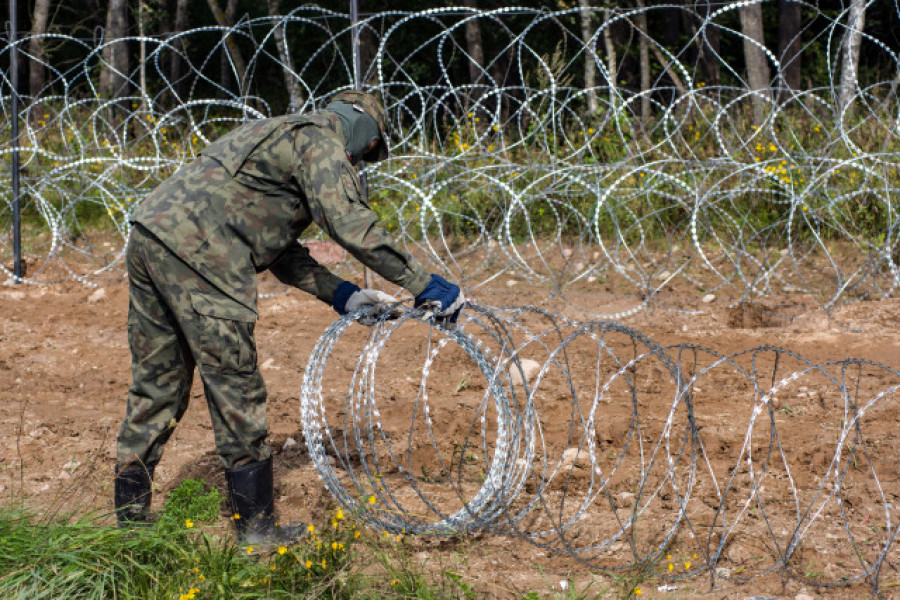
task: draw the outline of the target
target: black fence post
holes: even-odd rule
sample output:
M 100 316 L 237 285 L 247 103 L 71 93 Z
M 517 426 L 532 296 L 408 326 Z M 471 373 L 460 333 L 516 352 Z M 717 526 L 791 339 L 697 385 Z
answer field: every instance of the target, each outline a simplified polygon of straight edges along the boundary
M 18 120 L 18 50 L 16 42 L 17 38 L 17 0 L 10 0 L 9 4 L 10 16 L 10 68 L 11 90 L 11 115 L 12 171 L 11 176 L 12 186 L 13 218 L 13 245 L 14 263 L 13 267 L 14 279 L 17 284 L 22 282 L 21 227 L 21 213 L 19 183 L 19 158 L 18 145 L 19 141 Z
M 351 49 L 354 68 L 354 89 L 362 89 L 361 58 L 360 54 L 359 27 L 359 13 L 358 0 L 350 0 L 350 13 L 352 33 L 351 38 Z M 368 189 L 366 172 L 362 171 L 359 176 L 363 196 L 368 199 Z M 372 287 L 373 277 L 369 269 L 364 267 L 363 272 L 364 284 L 367 288 Z M 364 169 L 365 163 L 360 160 L 360 168 Z

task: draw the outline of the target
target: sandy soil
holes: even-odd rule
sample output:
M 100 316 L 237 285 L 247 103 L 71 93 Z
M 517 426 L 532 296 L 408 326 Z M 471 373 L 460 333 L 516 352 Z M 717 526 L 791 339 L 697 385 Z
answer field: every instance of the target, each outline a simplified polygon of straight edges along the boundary
M 855 448 L 863 466 L 847 470 L 840 498 L 817 503 L 817 493 L 838 447 L 849 453 L 852 445 L 837 438 L 845 407 L 832 381 L 813 372 L 783 386 L 772 400 L 773 416 L 750 429 L 753 397 L 739 366 L 771 380 L 805 367 L 800 359 L 759 354 L 754 367 L 750 357 L 704 372 L 694 392 L 695 416 L 708 460 L 693 483 L 697 502 L 687 511 L 696 533 L 683 526 L 667 548 L 672 560 L 661 559 L 641 584 L 644 597 L 742 598 L 756 595 L 782 598 L 867 596 L 872 588 L 867 580 L 839 587 L 819 587 L 853 575 L 884 546 L 885 531 L 895 532 L 900 484 L 898 480 L 896 425 L 900 410 L 893 392 L 878 400 L 860 422 L 867 455 Z M 130 379 L 130 358 L 126 341 L 127 282 L 112 279 L 94 289 L 74 282 L 45 286 L 4 286 L 0 293 L 0 503 L 19 499 L 52 510 L 110 510 L 115 440 Z M 693 344 L 727 355 L 768 344 L 786 348 L 817 364 L 857 357 L 886 365 L 890 370 L 858 365 L 842 374 L 863 401 L 900 383 L 892 369 L 900 369 L 900 300 L 858 303 L 829 315 L 814 309 L 786 320 L 760 306 L 730 306 L 724 301 L 694 304 L 700 315 L 664 309 L 640 312 L 624 322 L 662 345 Z M 321 522 L 335 505 L 305 451 L 298 398 L 304 369 L 312 349 L 334 316 L 330 308 L 298 292 L 261 299 L 258 329 L 259 361 L 269 389 L 270 441 L 276 452 L 277 504 L 283 519 Z M 532 590 L 546 596 L 561 592 L 560 581 L 571 579 L 578 590 L 622 592 L 622 578 L 600 573 L 566 554 L 528 544 L 518 537 L 490 534 L 461 539 L 407 538 L 413 557 L 435 569 L 454 568 L 490 595 L 510 596 Z M 667 562 L 672 562 L 675 576 L 685 572 L 684 562 L 701 563 L 710 546 L 707 527 L 716 514 L 716 486 L 731 485 L 729 515 L 739 514 L 751 492 L 739 456 L 745 442 L 762 453 L 774 438 L 780 446 L 770 462 L 762 519 L 749 507 L 718 562 L 735 581 L 752 574 L 748 582 L 717 580 L 711 587 L 709 573 L 667 580 Z M 185 478 L 199 476 L 225 490 L 201 389 L 197 382 L 187 414 L 171 439 L 157 473 L 155 508 L 167 492 Z M 663 400 L 670 385 L 664 372 L 650 368 L 636 387 L 642 391 L 638 407 L 614 399 L 629 392 L 616 380 L 593 433 L 613 457 L 636 451 L 624 445 L 633 411 L 639 410 L 647 443 L 662 439 L 669 406 Z M 459 411 L 476 405 L 484 389 L 467 357 L 451 352 L 436 367 L 430 396 L 436 423 L 451 441 L 472 426 L 474 414 Z M 574 347 L 570 376 L 549 373 L 540 388 L 542 425 L 550 458 L 574 446 L 572 428 L 564 417 L 572 380 L 583 391 L 595 385 L 596 349 Z M 407 398 L 415 397 L 407 369 L 420 369 L 424 358 L 422 340 L 408 334 L 392 340 L 391 351 L 398 361 L 383 375 L 393 381 L 383 389 L 395 402 L 385 404 L 384 427 L 400 436 L 409 423 Z M 658 523 L 636 549 L 623 542 L 588 557 L 603 565 L 626 568 L 660 541 L 677 508 L 673 495 L 662 492 L 647 501 L 645 520 Z M 551 541 L 551 547 L 581 547 L 609 532 L 607 521 L 628 510 L 635 473 L 626 471 L 611 489 L 615 499 L 595 502 L 597 513 L 566 542 Z M 577 319 L 578 310 L 522 283 L 506 286 L 500 280 L 495 289 L 480 288 L 477 300 L 490 305 L 537 305 Z M 796 529 L 810 524 L 797 504 L 823 507 L 790 561 L 789 577 L 765 571 L 789 544 Z M 566 479 L 559 477 L 543 491 L 550 503 L 590 487 L 590 470 L 567 463 Z M 895 542 L 882 566 L 879 583 L 886 598 L 900 582 L 900 557 Z M 328 364 L 348 375 L 358 362 L 354 343 L 340 345 Z M 416 452 L 410 463 L 435 490 L 445 483 L 428 468 L 435 457 Z M 696 359 L 695 373 L 716 362 L 703 353 Z M 430 448 L 451 457 L 453 445 L 437 441 Z M 857 548 L 869 549 L 868 558 L 856 556 L 848 531 L 853 533 Z M 349 341 L 364 339 L 365 333 L 347 333 Z M 675 415 L 675 428 L 686 417 Z

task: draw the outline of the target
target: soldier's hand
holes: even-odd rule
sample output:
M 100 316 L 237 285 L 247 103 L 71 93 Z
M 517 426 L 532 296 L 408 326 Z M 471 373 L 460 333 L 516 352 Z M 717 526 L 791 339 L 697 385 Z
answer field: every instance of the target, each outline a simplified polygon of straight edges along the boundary
M 362 325 L 372 326 L 380 319 L 395 319 L 402 315 L 398 300 L 394 297 L 379 290 L 367 289 L 361 289 L 350 296 L 346 304 L 346 310 L 350 313 L 361 310 L 368 309 L 358 320 Z
M 432 311 L 432 318 L 440 319 L 452 324 L 456 322 L 465 301 L 465 297 L 458 286 L 438 275 L 432 274 L 430 282 L 422 292 L 415 298 L 414 307 L 426 307 Z
M 333 305 L 336 311 L 341 315 L 360 311 L 364 313 L 357 319 L 362 325 L 373 326 L 380 318 L 393 319 L 399 317 L 401 313 L 399 301 L 389 294 L 374 289 L 362 289 L 352 283 L 345 281 L 338 288 L 335 294 Z

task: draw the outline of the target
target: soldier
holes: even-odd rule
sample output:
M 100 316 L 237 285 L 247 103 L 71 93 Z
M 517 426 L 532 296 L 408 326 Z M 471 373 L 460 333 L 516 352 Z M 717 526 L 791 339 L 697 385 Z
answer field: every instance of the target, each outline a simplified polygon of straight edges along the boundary
M 223 463 L 239 541 L 251 545 L 299 538 L 299 529 L 277 524 L 274 518 L 272 459 L 266 440 L 266 389 L 257 366 L 254 327 L 257 317 L 257 274 L 268 269 L 281 281 L 314 295 L 342 314 L 368 307 L 379 309 L 395 301 L 390 295 L 342 280 L 317 263 L 297 240 L 301 233 L 313 222 L 366 266 L 414 295 L 415 306 L 430 305 L 436 316 L 455 322 L 464 300 L 458 286 L 428 272 L 390 239 L 365 201 L 354 166 L 361 160 L 378 161 L 388 157 L 386 112 L 372 94 L 344 90 L 321 112 L 308 115 L 290 115 L 251 122 L 220 138 L 151 193 L 135 212 L 127 253 L 130 293 L 127 329 L 132 357 L 133 382 L 127 397 L 127 412 L 118 437 L 114 499 L 119 525 L 148 522 L 153 472 L 166 442 L 187 408 L 195 366 L 203 383 L 218 451 Z

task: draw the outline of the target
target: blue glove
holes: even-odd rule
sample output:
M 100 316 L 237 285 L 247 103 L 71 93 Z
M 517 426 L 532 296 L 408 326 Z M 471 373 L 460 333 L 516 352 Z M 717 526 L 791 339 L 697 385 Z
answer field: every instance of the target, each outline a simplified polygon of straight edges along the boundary
M 350 297 L 356 292 L 361 291 L 360 287 L 348 281 L 343 281 L 336 290 L 332 302 L 333 308 L 341 315 L 347 314 L 346 304 Z
M 415 297 L 414 307 L 425 306 L 434 310 L 433 316 L 444 319 L 452 323 L 456 322 L 465 301 L 464 297 L 459 287 L 438 275 L 432 274 L 430 282 L 420 294 Z

